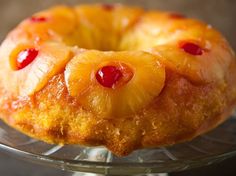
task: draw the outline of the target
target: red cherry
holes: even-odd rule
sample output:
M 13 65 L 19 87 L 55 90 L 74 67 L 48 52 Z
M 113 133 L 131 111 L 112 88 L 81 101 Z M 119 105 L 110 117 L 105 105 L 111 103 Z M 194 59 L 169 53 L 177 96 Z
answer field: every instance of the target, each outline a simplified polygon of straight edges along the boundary
M 43 22 L 47 21 L 47 18 L 43 17 L 34 17 L 34 16 L 29 19 L 33 22 Z
M 28 48 L 30 49 L 26 49 L 20 52 L 17 57 L 16 62 L 16 66 L 18 70 L 21 69 L 25 68 L 28 65 L 36 58 L 38 54 L 38 50 L 37 50 L 33 48 Z
M 114 86 L 118 80 L 120 80 L 122 77 L 123 76 L 122 73 L 117 67 L 113 66 L 105 66 L 101 68 L 97 71 L 96 76 L 97 81 L 103 86 L 106 87 L 110 88 L 114 88 Z
M 203 53 L 203 49 L 198 45 L 194 43 L 188 42 L 184 43 L 182 43 L 180 47 L 186 52 L 192 55 L 202 55 Z
M 102 8 L 105 10 L 110 11 L 114 10 L 115 6 L 112 4 L 102 4 Z
M 181 19 L 186 18 L 183 14 L 177 13 L 173 13 L 169 14 L 169 17 L 175 19 Z

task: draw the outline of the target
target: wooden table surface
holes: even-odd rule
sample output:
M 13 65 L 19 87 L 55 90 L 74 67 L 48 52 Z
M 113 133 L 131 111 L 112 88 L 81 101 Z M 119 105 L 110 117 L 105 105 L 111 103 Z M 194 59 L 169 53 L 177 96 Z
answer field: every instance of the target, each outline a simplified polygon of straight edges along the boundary
M 203 20 L 210 24 L 222 32 L 236 51 L 236 0 L 208 0 L 206 1 L 194 0 L 129 0 L 111 1 L 102 1 L 103 2 L 119 2 L 129 4 L 145 6 L 147 8 L 175 11 L 179 11 L 191 17 L 195 17 Z M 0 0 L 0 41 L 2 41 L 10 29 L 11 30 L 19 22 L 23 19 L 40 10 L 51 6 L 55 4 L 73 4 L 97 2 L 101 2 L 101 1 L 83 0 L 85 1 L 77 0 L 7 0 Z M 0 152 L 0 176 L 64 176 L 66 172 L 19 160 L 14 157 L 3 152 Z M 236 157 L 215 165 L 214 165 L 184 172 L 170 174 L 174 176 L 195 176 L 199 175 L 204 176 L 208 176 L 212 175 L 217 176 L 236 176 Z

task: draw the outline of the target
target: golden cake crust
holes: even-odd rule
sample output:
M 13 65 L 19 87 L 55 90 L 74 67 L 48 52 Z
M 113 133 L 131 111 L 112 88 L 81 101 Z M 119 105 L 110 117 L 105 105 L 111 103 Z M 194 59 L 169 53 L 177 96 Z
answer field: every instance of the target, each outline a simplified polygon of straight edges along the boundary
M 61 6 L 35 15 L 50 18 L 49 24 L 36 24 L 28 19 L 22 23 L 8 35 L 0 50 L 0 64 L 1 68 L 0 73 L 0 116 L 6 123 L 28 135 L 49 143 L 66 144 L 77 144 L 89 146 L 105 146 L 118 156 L 125 156 L 137 149 L 170 145 L 191 139 L 214 128 L 230 116 L 236 105 L 236 65 L 234 53 L 224 38 L 215 30 L 199 21 L 185 18 L 176 19 L 170 18 L 169 13 L 159 12 L 145 12 L 141 9 L 114 5 L 115 11 L 105 9 L 100 5 L 86 5 L 73 8 Z M 104 58 L 104 63 L 123 62 L 132 68 L 135 76 L 127 85 L 135 85 L 137 89 L 129 88 L 120 88 L 112 90 L 98 86 L 94 79 L 86 78 L 81 63 L 86 69 L 96 67 Z M 13 70 L 11 63 L 18 51 L 29 46 L 37 48 L 41 53 L 32 63 L 22 70 Z M 204 54 L 197 56 L 187 53 L 180 48 L 179 42 L 186 42 L 193 41 L 204 49 Z M 93 19 L 98 12 L 107 19 L 107 23 Z M 139 72 L 144 74 L 142 79 L 146 78 L 151 81 L 143 81 L 143 87 L 138 87 L 142 83 L 141 76 L 137 76 Z M 104 50 L 123 50 L 115 52 L 96 51 L 91 49 Z M 142 69 L 138 63 L 142 62 L 138 57 L 145 58 Z M 83 74 L 82 83 L 77 76 L 77 72 Z M 112 107 L 102 104 L 105 101 L 111 102 Z M 110 31 L 107 38 L 103 40 L 105 33 Z M 154 76 L 145 72 L 146 67 Z M 127 103 L 122 96 L 127 96 Z M 101 96 L 112 96 L 107 99 Z M 114 13 L 111 19 L 109 13 Z M 89 88 L 84 90 L 84 85 Z M 116 23 L 112 23 L 114 17 Z M 31 24 L 32 28 L 26 28 Z M 93 61 L 87 61 L 89 57 Z M 156 80 L 153 84 L 151 79 Z M 113 26 L 112 30 L 107 28 Z M 81 35 L 81 40 L 77 39 Z M 139 96 L 142 92 L 144 96 Z M 137 101 L 134 105 L 132 101 Z M 130 52 L 136 52 L 136 55 Z

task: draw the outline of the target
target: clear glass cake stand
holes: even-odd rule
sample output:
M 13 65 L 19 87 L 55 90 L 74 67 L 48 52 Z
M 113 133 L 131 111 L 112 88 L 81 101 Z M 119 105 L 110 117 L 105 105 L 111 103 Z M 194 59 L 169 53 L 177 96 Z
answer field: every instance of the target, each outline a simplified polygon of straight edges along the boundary
M 73 172 L 79 172 L 79 175 L 150 175 L 168 175 L 166 174 L 156 174 L 159 173 L 164 173 L 176 171 L 180 171 L 196 167 L 207 165 L 221 161 L 236 154 L 236 114 L 223 124 L 209 133 L 199 137 L 192 141 L 167 147 L 152 149 L 139 150 L 126 157 L 117 157 L 103 147 L 94 147 L 94 148 L 75 145 L 60 146 L 56 145 L 50 145 L 45 143 L 28 137 L 9 127 L 2 122 L 0 122 L 0 148 L 27 160 Z

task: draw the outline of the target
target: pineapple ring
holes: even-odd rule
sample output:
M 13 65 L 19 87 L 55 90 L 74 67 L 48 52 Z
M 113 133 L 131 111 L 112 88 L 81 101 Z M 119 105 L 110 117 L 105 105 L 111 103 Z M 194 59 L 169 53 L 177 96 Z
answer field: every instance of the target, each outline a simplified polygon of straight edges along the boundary
M 53 42 L 49 43 L 44 43 L 43 45 L 36 47 L 32 44 L 16 44 L 11 41 L 8 41 L 9 48 L 15 48 L 9 57 L 2 57 L 0 63 L 3 67 L 0 71 L 1 75 L 6 75 L 0 79 L 5 83 L 4 87 L 8 87 L 8 91 L 12 93 L 15 96 L 28 96 L 32 95 L 36 92 L 41 90 L 48 82 L 48 78 L 52 78 L 56 74 L 60 73 L 65 67 L 65 66 L 72 56 L 72 52 L 70 48 L 63 44 Z M 23 69 L 17 70 L 13 68 L 15 64 L 13 60 L 15 60 L 17 53 L 23 50 L 29 48 L 36 48 L 39 52 L 37 57 Z M 13 80 L 8 84 L 8 80 Z
M 191 81 L 198 84 L 208 83 L 214 81 L 223 81 L 224 73 L 231 63 L 230 59 L 235 55 L 230 51 L 230 47 L 226 40 L 222 37 L 220 33 L 215 30 L 209 25 L 207 25 L 197 20 L 185 18 L 173 18 L 172 14 L 166 13 L 157 13 L 151 11 L 142 16 L 140 21 L 134 27 L 129 29 L 123 36 L 119 46 L 119 50 L 143 50 L 159 56 L 166 67 L 186 77 Z M 204 51 L 199 55 L 191 54 L 182 51 L 180 43 L 184 41 L 194 43 Z
M 210 26 L 196 20 L 187 18 L 182 15 L 166 12 L 148 11 L 138 8 L 118 5 L 82 5 L 74 7 L 59 6 L 36 14 L 20 23 L 7 37 L 0 48 L 0 118 L 10 125 L 31 136 L 50 143 L 63 144 L 80 144 L 92 146 L 103 145 L 119 156 L 125 156 L 137 149 L 170 145 L 191 139 L 210 130 L 225 120 L 236 106 L 236 65 L 234 52 L 222 35 Z
M 159 95 L 164 86 L 165 78 L 165 68 L 160 63 L 156 57 L 150 54 L 141 51 L 133 52 L 102 52 L 93 50 L 95 51 L 86 51 L 73 58 L 66 66 L 65 75 L 65 79 L 68 90 L 71 96 L 76 96 L 81 102 L 83 106 L 93 111 L 101 117 L 110 117 L 126 115 L 138 112 L 150 103 L 153 99 Z M 109 65 L 121 65 L 124 64 L 131 68 L 133 75 L 131 79 L 123 85 L 114 89 L 111 89 L 101 86 L 96 79 L 96 73 L 99 68 Z

